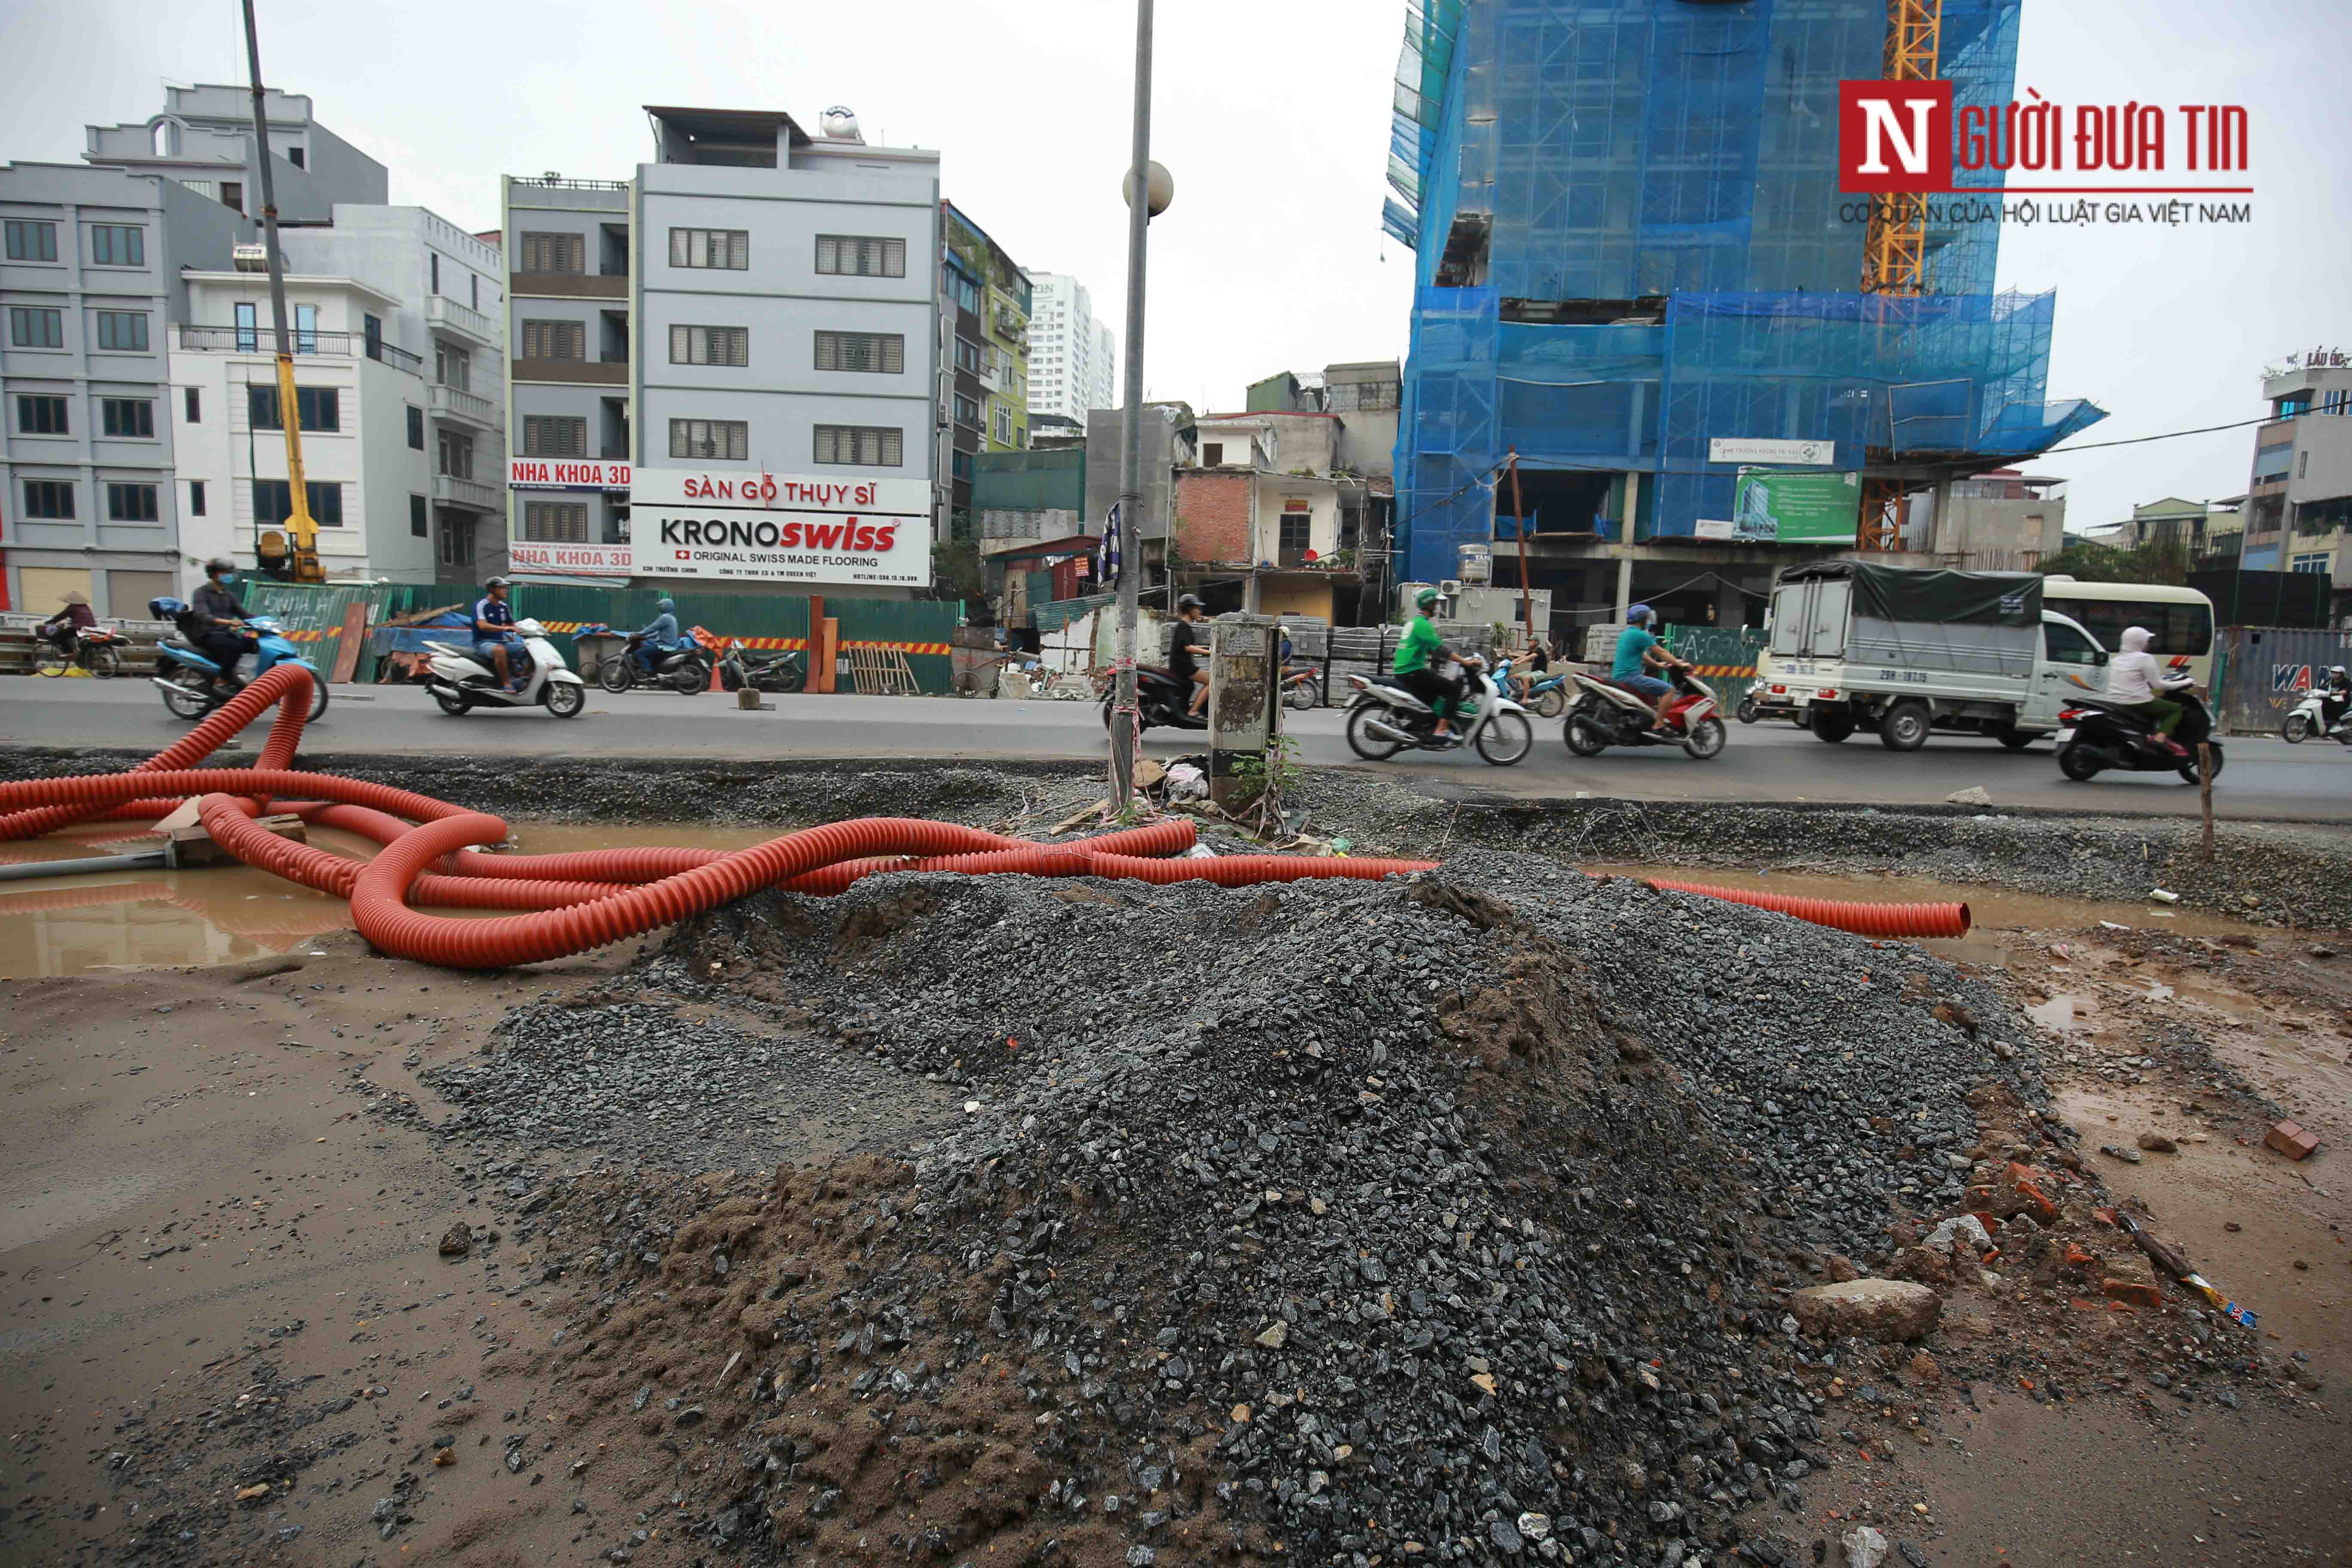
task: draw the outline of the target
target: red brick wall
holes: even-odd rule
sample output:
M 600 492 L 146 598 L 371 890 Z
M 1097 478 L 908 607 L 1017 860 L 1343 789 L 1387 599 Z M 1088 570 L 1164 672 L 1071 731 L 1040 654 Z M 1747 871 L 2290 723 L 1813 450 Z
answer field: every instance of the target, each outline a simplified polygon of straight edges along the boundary
M 1194 562 L 1245 562 L 1250 554 L 1249 522 L 1254 474 L 1181 470 L 1177 476 L 1175 507 L 1178 550 L 1185 560 Z

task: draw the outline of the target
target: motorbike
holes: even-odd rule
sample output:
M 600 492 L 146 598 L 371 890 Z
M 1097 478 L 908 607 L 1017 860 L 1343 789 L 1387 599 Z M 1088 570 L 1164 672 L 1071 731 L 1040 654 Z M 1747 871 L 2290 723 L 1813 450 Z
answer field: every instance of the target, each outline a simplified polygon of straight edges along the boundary
M 603 660 L 599 672 L 601 683 L 609 693 L 625 693 L 641 680 L 667 687 L 684 695 L 697 695 L 709 689 L 712 670 L 709 654 L 697 643 L 688 641 L 673 648 L 654 653 L 652 674 L 646 674 L 639 654 L 646 638 L 644 633 L 630 633 L 621 655 Z M 618 635 L 614 628 L 600 625 L 583 628 L 576 636 Z
M 230 699 L 236 690 L 279 664 L 297 663 L 312 674 L 313 696 L 309 719 L 314 722 L 328 710 L 330 697 L 329 686 L 315 663 L 303 656 L 273 616 L 249 616 L 243 625 L 257 644 L 256 649 L 243 653 L 232 670 L 226 670 L 184 635 L 176 634 L 157 644 L 157 673 L 150 679 L 160 689 L 166 710 L 182 720 L 202 720 Z M 151 617 L 177 623 L 189 613 L 189 605 L 175 598 L 163 597 L 149 601 Z M 232 689 L 224 691 L 215 683 L 225 677 Z
M 1470 745 L 1491 765 L 1510 766 L 1525 759 L 1533 747 L 1534 734 L 1525 707 L 1508 697 L 1479 659 L 1462 660 L 1474 709 L 1465 725 L 1457 715 L 1455 733 L 1442 741 L 1433 736 L 1437 715 L 1425 702 L 1400 686 L 1353 675 L 1347 678 L 1354 691 L 1343 725 L 1349 748 L 1367 761 L 1385 761 L 1407 747 L 1444 752 Z
M 117 629 L 96 626 L 77 628 L 70 650 L 60 647 L 45 634 L 39 636 L 35 666 L 36 673 L 49 678 L 60 677 L 68 668 L 81 668 L 99 679 L 110 679 L 119 673 L 121 651 L 131 640 Z
M 718 665 L 722 688 L 732 692 L 748 686 L 761 691 L 782 694 L 797 693 L 805 688 L 807 675 L 802 654 L 789 650 L 769 658 L 755 658 L 746 653 L 740 641 L 731 641 Z
M 1522 676 L 1514 670 L 1508 660 L 1497 666 L 1496 676 L 1506 694 L 1538 717 L 1549 719 L 1559 717 L 1565 710 L 1568 700 L 1568 682 L 1565 671 L 1553 670 Z
M 520 689 L 509 691 L 499 680 L 494 667 L 464 651 L 453 649 L 432 657 L 427 689 L 443 712 L 459 717 L 476 707 L 520 708 L 542 706 L 557 717 L 576 717 L 584 710 L 585 686 L 581 677 L 567 668 L 539 621 L 527 617 L 513 625 L 518 642 L 509 642 L 509 668 L 522 678 Z M 519 659 L 525 668 L 513 669 Z
M 2282 725 L 2282 737 L 2290 743 L 2298 743 L 2315 735 L 2334 739 L 2346 745 L 2352 745 L 2352 710 L 2332 726 L 2326 722 L 2324 706 L 2326 690 L 2323 688 L 2311 691 L 2286 717 Z
M 1282 678 L 1282 700 L 1285 705 L 1296 710 L 1307 710 L 1317 706 L 1318 699 L 1319 671 L 1316 667 L 1309 665 L 1293 665 L 1286 668 Z
M 1568 710 L 1563 734 L 1568 748 L 1579 757 L 1596 757 L 1610 746 L 1677 745 L 1695 760 L 1710 760 L 1722 752 L 1728 735 L 1715 691 L 1684 669 L 1674 667 L 1665 677 L 1676 694 L 1667 706 L 1662 727 L 1648 699 L 1613 680 L 1578 672 L 1572 675 L 1578 693 Z
M 1208 729 L 1206 714 L 1194 715 L 1188 710 L 1195 689 L 1190 681 L 1181 681 L 1165 668 L 1138 665 L 1136 672 L 1136 689 L 1140 731 L 1157 727 L 1200 731 Z M 1101 715 L 1106 729 L 1110 728 L 1116 699 L 1116 678 L 1107 675 L 1102 678 Z
M 2159 684 L 2160 694 L 2181 704 L 2184 710 L 2173 738 L 2189 752 L 2185 758 L 2163 746 L 2146 716 L 2092 697 L 2076 698 L 2060 715 L 2058 762 L 2063 775 L 2074 782 L 2087 782 L 2104 771 L 2176 773 L 2189 784 L 2200 783 L 2198 746 L 2204 742 L 2210 758 L 2211 777 L 2218 778 L 2224 765 L 2223 746 L 2214 739 L 2210 711 L 2189 678 L 2184 676 Z

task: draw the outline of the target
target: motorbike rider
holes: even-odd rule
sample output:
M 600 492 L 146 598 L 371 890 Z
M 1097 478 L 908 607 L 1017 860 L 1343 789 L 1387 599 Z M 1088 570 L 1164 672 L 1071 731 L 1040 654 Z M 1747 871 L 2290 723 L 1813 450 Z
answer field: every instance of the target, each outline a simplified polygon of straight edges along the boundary
M 2352 709 L 2352 677 L 2342 665 L 2329 667 L 2321 696 L 2323 724 L 2322 734 L 2332 734 L 2348 709 Z
M 219 668 L 211 684 L 224 691 L 235 689 L 236 666 L 246 654 L 257 652 L 258 640 L 246 632 L 247 611 L 235 591 L 237 581 L 236 563 L 227 557 L 215 557 L 205 563 L 206 581 L 194 592 L 186 627 L 199 649 Z
M 1434 587 L 1423 587 L 1415 596 L 1416 616 L 1409 621 L 1391 664 L 1397 685 L 1426 702 L 1437 718 L 1432 740 L 1447 744 L 1459 744 L 1451 724 L 1460 710 L 1461 686 L 1439 672 L 1456 658 L 1444 643 L 1434 626 L 1434 613 L 1442 595 Z
M 38 635 L 70 658 L 76 652 L 78 635 L 81 628 L 95 626 L 97 620 L 87 595 L 79 590 L 67 592 L 63 598 L 64 609 L 38 627 Z
M 1612 666 L 1612 679 L 1650 700 L 1654 710 L 1654 727 L 1663 731 L 1666 726 L 1665 710 L 1674 691 L 1670 682 L 1648 672 L 1652 669 L 1691 668 L 1691 664 L 1668 653 L 1651 629 L 1657 616 L 1654 609 L 1645 604 L 1633 605 L 1628 613 L 1628 626 L 1619 638 Z
M 682 635 L 676 616 L 674 600 L 665 597 L 657 602 L 656 618 L 637 634 L 638 641 L 635 656 L 643 671 L 648 676 L 655 674 L 658 657 L 672 650 L 679 642 Z
M 2113 656 L 2107 667 L 2106 700 L 2112 705 L 2135 713 L 2150 721 L 2152 732 L 2162 749 L 2185 759 L 2189 752 L 2171 737 L 2185 711 L 2181 704 L 2159 695 L 2158 684 L 2167 674 L 2162 660 L 2149 652 L 2153 634 L 2142 626 L 2129 626 L 2121 634 L 2122 651 Z
M 476 637 L 475 654 L 478 660 L 494 665 L 502 688 L 510 691 L 518 689 L 519 678 L 511 668 L 509 648 L 516 618 L 509 600 L 512 585 L 504 576 L 492 576 L 485 582 L 485 596 L 474 605 L 473 628 Z
M 1207 649 L 1207 635 L 1201 629 L 1204 609 L 1203 602 L 1197 596 L 1187 593 L 1177 601 L 1179 619 L 1172 630 L 1168 658 L 1168 670 L 1181 686 L 1188 682 L 1194 688 L 1187 712 L 1196 717 L 1204 707 L 1209 694 L 1209 672 L 1200 666 L 1195 651 Z

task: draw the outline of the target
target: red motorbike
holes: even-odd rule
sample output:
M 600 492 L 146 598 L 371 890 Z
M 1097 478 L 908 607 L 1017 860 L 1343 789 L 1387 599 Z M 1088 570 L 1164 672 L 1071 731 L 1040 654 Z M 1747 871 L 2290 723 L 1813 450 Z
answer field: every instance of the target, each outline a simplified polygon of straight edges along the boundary
M 1610 746 L 1679 745 L 1694 760 L 1711 760 L 1723 750 L 1727 733 L 1717 695 L 1685 669 L 1674 667 L 1666 676 L 1675 691 L 1661 723 L 1648 698 L 1612 679 L 1574 671 L 1567 672 L 1575 691 L 1564 721 L 1564 740 L 1570 750 L 1580 757 L 1596 757 Z

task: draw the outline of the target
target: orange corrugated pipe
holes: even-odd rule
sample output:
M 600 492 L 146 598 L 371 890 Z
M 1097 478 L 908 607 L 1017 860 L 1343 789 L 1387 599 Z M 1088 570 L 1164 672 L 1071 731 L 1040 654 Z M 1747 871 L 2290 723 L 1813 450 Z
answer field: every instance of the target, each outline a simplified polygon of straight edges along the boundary
M 1969 905 L 1959 902 L 1872 903 L 1769 893 L 1671 880 L 1649 879 L 1649 885 L 1658 889 L 1686 892 L 1781 912 L 1810 922 L 1870 937 L 1889 938 L 1957 938 L 1966 935 L 1973 923 Z
M 127 773 L 0 784 L 0 840 L 31 837 L 78 820 L 161 814 L 193 794 L 208 833 L 234 858 L 298 883 L 350 899 L 354 926 L 382 952 L 454 967 L 501 967 L 587 952 L 772 887 L 831 895 L 865 876 L 903 870 L 1118 877 L 1161 882 L 1200 879 L 1228 886 L 1320 878 L 1367 879 L 1433 868 L 1434 862 L 1260 856 L 1168 859 L 1194 843 L 1193 823 L 1181 817 L 1066 845 L 1036 845 L 957 825 L 919 819 L 869 818 L 802 830 L 746 849 L 620 848 L 541 856 L 493 856 L 476 852 L 508 837 L 504 821 L 394 786 L 290 769 L 312 690 L 310 671 L 291 663 L 268 671 L 172 748 Z M 375 839 L 383 848 L 366 864 L 270 834 L 253 820 L 266 806 Z M 275 701 L 280 710 L 256 765 L 247 770 L 194 766 Z M 524 911 L 496 919 L 458 919 L 420 913 L 411 903 Z

